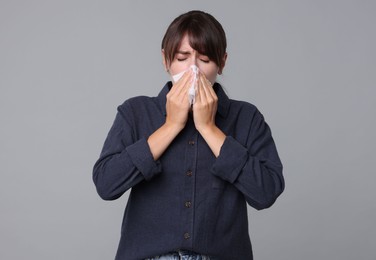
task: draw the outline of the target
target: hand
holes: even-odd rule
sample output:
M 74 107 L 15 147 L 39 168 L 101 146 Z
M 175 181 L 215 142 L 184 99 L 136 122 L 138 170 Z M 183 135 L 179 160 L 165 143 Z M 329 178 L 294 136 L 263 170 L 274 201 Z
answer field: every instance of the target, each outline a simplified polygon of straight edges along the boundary
M 190 109 L 190 106 L 188 98 L 188 90 L 191 84 L 193 78 L 191 69 L 190 71 L 185 72 L 181 79 L 174 84 L 169 92 L 166 97 L 167 98 L 166 105 L 166 114 L 167 112 L 166 123 L 170 126 L 175 127 L 181 131 L 185 126 L 188 118 L 188 114 Z
M 198 87 L 193 108 L 193 115 L 195 126 L 216 157 L 218 157 L 220 153 L 221 148 L 225 140 L 226 136 L 215 124 L 215 118 L 217 110 L 218 103 L 218 99 L 210 82 L 206 79 L 205 74 L 199 73 L 198 83 Z
M 149 137 L 147 141 L 151 152 L 153 156 L 154 160 L 158 160 L 181 130 L 185 127 L 188 117 L 190 106 L 188 98 L 188 90 L 191 84 L 192 74 L 188 72 L 186 72 L 181 79 L 174 84 L 169 92 L 166 97 L 167 98 L 166 105 L 166 111 L 167 115 L 165 124 L 164 124 L 152 134 Z
M 202 130 L 215 126 L 215 117 L 217 110 L 217 105 L 218 99 L 216 93 L 215 93 L 211 83 L 207 79 L 203 73 L 199 72 L 195 102 L 193 105 L 193 116 L 196 129 L 200 132 Z

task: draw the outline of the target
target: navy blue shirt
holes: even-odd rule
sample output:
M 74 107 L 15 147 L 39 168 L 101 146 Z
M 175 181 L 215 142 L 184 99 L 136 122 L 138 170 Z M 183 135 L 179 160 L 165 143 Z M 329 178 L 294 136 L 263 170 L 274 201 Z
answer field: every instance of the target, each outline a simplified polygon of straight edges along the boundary
M 93 179 L 100 197 L 106 200 L 115 200 L 131 188 L 129 198 L 123 219 L 120 242 L 115 260 L 125 260 L 142 259 L 159 255 L 178 249 L 185 249 L 212 256 L 216 259 L 252 259 L 252 249 L 248 231 L 247 204 L 259 210 L 271 206 L 284 189 L 284 181 L 282 173 L 282 165 L 270 129 L 263 116 L 253 104 L 229 99 L 218 82 L 213 86 L 218 97 L 218 106 L 215 124 L 225 133 L 226 138 L 217 158 L 195 128 L 192 117 L 189 117 L 187 124 L 158 160 L 154 160 L 147 142 L 148 137 L 164 124 L 166 115 L 166 95 L 173 84 L 168 81 L 157 97 L 147 97 L 143 96 L 131 98 L 118 107 L 117 115 L 105 141 L 103 148 L 93 170 Z

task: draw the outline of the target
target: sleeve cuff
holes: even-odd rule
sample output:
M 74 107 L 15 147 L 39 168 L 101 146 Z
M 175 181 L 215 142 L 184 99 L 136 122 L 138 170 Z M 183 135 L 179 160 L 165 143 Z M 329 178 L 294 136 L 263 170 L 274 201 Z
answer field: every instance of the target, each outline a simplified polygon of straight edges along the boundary
M 133 163 L 135 166 L 141 173 L 147 181 L 153 178 L 156 174 L 160 173 L 162 168 L 161 165 L 159 161 L 154 161 L 153 157 L 146 139 L 144 138 L 127 147 L 126 150 Z
M 212 173 L 217 176 L 233 184 L 239 176 L 241 172 L 247 161 L 248 155 L 248 150 L 233 138 L 231 136 L 227 136 L 221 148 L 220 153 L 212 167 Z

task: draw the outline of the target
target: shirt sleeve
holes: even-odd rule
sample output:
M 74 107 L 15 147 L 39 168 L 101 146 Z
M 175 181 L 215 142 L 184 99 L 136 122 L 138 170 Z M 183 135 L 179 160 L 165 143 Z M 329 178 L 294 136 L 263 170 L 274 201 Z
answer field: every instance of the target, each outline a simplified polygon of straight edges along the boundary
M 245 145 L 243 145 L 231 136 L 227 136 L 224 143 L 221 148 L 220 153 L 212 168 L 213 174 L 233 184 L 244 196 L 248 204 L 258 210 L 270 207 L 284 190 L 284 180 L 282 172 L 283 167 L 281 162 L 269 127 L 261 113 L 257 110 L 250 127 L 247 140 Z
M 98 193 L 103 200 L 113 200 L 118 198 L 133 186 L 144 180 L 150 180 L 157 174 L 161 172 L 161 165 L 159 161 L 154 161 L 153 157 L 148 144 L 146 138 L 135 140 L 134 130 L 127 115 L 132 115 L 128 108 L 126 103 L 119 107 L 114 121 L 105 141 L 100 155 L 93 168 L 93 179 Z

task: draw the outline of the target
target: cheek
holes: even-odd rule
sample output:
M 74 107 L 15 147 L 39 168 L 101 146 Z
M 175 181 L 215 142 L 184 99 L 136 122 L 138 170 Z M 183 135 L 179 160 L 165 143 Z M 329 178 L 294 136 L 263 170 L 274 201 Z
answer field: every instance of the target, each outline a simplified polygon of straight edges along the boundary
M 216 67 L 214 68 L 212 68 L 204 70 L 203 71 L 206 77 L 210 82 L 214 83 L 216 79 L 218 72 L 218 68 Z
M 177 74 L 188 69 L 188 68 L 185 64 L 173 62 L 170 67 L 169 70 L 170 74 L 173 75 Z

